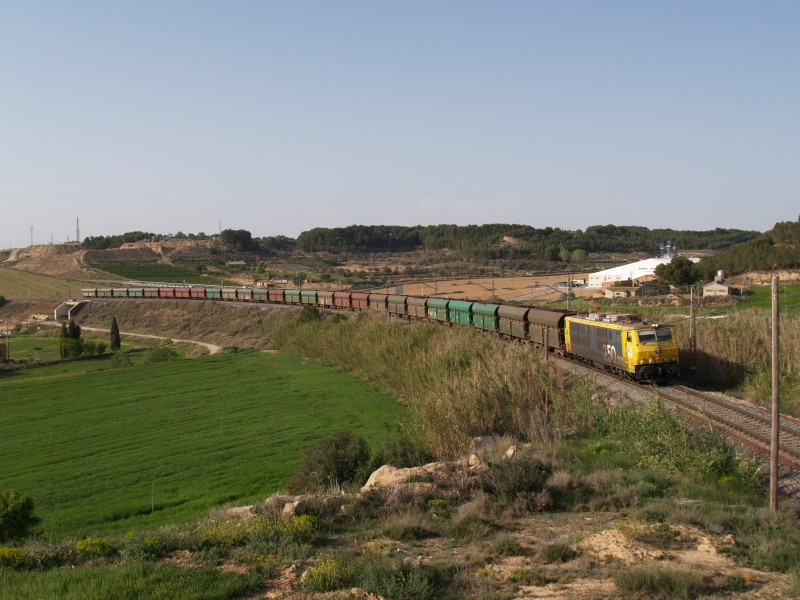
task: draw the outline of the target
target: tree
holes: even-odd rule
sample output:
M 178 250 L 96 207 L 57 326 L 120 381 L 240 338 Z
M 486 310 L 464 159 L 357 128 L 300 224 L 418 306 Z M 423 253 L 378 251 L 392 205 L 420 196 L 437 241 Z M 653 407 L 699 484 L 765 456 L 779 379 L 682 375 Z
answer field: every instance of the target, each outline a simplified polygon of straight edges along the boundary
M 59 353 L 61 358 L 79 357 L 83 350 L 83 341 L 81 338 L 81 328 L 71 319 L 69 325 L 62 323 L 61 331 L 59 341 Z
M 117 322 L 115 317 L 113 317 L 111 326 L 110 335 L 111 341 L 110 346 L 113 351 L 118 351 L 121 346 L 121 341 L 120 334 Z
M 35 503 L 35 498 L 20 493 L 14 490 L 1 490 L 0 495 L 0 542 L 6 542 L 23 538 L 29 533 L 30 529 L 41 521 L 34 513 Z
M 658 265 L 655 270 L 655 274 L 661 282 L 678 287 L 688 286 L 694 284 L 701 276 L 700 272 L 696 265 L 689 259 L 683 255 L 679 255 L 674 257 L 670 263 Z

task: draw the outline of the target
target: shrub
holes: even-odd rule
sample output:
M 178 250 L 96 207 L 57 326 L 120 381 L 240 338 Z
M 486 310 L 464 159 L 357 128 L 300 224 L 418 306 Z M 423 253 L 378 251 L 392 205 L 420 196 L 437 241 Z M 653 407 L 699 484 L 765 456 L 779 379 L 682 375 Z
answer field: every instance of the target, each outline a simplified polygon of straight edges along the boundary
M 516 569 L 511 572 L 511 580 L 518 585 L 529 586 L 540 586 L 546 584 L 546 579 L 542 574 L 530 569 L 524 568 Z
M 303 490 L 321 490 L 337 485 L 344 485 L 365 479 L 370 465 L 370 452 L 368 444 L 364 438 L 348 431 L 341 431 L 323 440 L 305 454 L 301 460 L 301 464 L 291 483 L 291 488 Z
M 439 579 L 438 575 L 432 567 L 423 565 L 415 566 L 410 564 L 378 561 L 369 563 L 361 569 L 360 580 L 360 587 L 374 594 L 395 600 L 426 600 L 438 597 L 437 590 Z
M 15 569 L 21 568 L 25 565 L 26 557 L 24 553 L 17 548 L 9 547 L 2 547 L 0 550 L 0 568 Z
M 498 529 L 497 525 L 487 520 L 478 517 L 474 515 L 468 515 L 462 519 L 453 527 L 452 532 L 453 537 L 460 540 L 479 539 L 485 538 L 493 533 Z
M 559 562 L 567 562 L 573 559 L 577 556 L 577 552 L 567 544 L 563 543 L 555 543 L 544 546 L 539 552 L 539 556 L 542 561 L 548 564 Z
M 157 346 L 147 350 L 144 354 L 143 364 L 150 364 L 170 361 L 176 359 L 178 355 L 177 351 L 170 347 L 166 346 Z
M 158 538 L 152 536 L 144 537 L 138 536 L 133 530 L 126 535 L 119 552 L 128 560 L 156 559 L 163 555 L 165 551 L 164 543 Z
M 433 456 L 425 449 L 421 442 L 406 435 L 400 435 L 387 439 L 381 451 L 372 464 L 377 467 L 388 464 L 398 468 L 407 468 L 425 464 L 433 460 Z
M 0 491 L 0 543 L 25 537 L 35 525 L 39 524 L 40 520 L 34 513 L 35 503 L 35 498 L 20 493 L 14 490 Z
M 520 556 L 524 554 L 523 548 L 517 541 L 510 538 L 505 538 L 498 541 L 495 545 L 495 552 L 502 556 Z
M 305 305 L 302 309 L 296 321 L 299 324 L 301 324 L 320 321 L 320 313 L 318 308 L 309 305 Z
M 327 558 L 320 561 L 318 565 L 312 567 L 306 571 L 303 577 L 303 585 L 306 590 L 310 592 L 330 592 L 349 584 L 353 580 L 355 573 L 354 567 L 350 564 L 344 561 L 331 558 Z
M 81 554 L 85 556 L 109 556 L 114 554 L 115 550 L 104 537 L 87 537 L 75 543 L 76 550 Z
M 692 571 L 674 569 L 652 564 L 623 570 L 615 579 L 615 583 L 622 592 L 643 597 L 656 598 L 694 598 L 701 594 L 706 588 L 702 575 Z
M 512 459 L 503 459 L 489 464 L 489 470 L 486 479 L 489 488 L 503 501 L 512 502 L 521 496 L 533 499 L 535 495 L 543 491 L 552 471 L 552 466 L 529 453 L 521 453 Z

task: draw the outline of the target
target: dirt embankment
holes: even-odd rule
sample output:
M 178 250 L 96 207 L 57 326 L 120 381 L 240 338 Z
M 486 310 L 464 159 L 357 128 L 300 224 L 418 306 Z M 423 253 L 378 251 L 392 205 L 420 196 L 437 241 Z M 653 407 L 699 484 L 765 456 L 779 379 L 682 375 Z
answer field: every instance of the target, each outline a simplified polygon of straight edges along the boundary
M 175 339 L 198 340 L 224 347 L 267 349 L 270 343 L 269 333 L 277 324 L 296 317 L 300 309 L 295 307 L 211 302 L 207 301 L 188 302 L 184 300 L 109 300 L 94 300 L 79 316 L 77 320 L 82 325 L 108 328 L 113 318 L 117 319 L 119 330 L 145 334 L 155 334 Z

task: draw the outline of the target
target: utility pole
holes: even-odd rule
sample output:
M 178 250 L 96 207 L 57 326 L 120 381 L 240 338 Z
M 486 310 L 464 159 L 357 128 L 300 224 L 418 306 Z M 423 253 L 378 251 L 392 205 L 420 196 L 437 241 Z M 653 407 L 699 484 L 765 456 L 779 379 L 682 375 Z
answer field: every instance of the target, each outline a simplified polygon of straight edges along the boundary
M 689 346 L 690 362 L 690 377 L 693 386 L 695 384 L 696 362 L 696 318 L 694 310 L 694 293 L 695 285 L 690 285 L 690 325 Z
M 780 410 L 779 401 L 779 373 L 780 369 L 779 358 L 779 309 L 778 286 L 778 276 L 773 273 L 772 280 L 772 416 L 771 448 L 770 465 L 770 508 L 773 512 L 777 512 L 778 498 L 778 473 L 779 439 Z

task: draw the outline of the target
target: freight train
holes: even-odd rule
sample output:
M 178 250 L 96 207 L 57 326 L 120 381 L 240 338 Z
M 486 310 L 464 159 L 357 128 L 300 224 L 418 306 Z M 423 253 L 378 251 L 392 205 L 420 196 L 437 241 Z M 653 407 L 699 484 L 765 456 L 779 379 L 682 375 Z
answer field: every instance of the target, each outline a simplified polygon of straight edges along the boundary
M 596 313 L 584 315 L 568 310 L 442 298 L 359 292 L 306 290 L 274 288 L 168 286 L 153 287 L 103 288 L 82 289 L 83 298 L 122 298 L 208 300 L 282 304 L 346 310 L 369 311 L 394 317 L 453 325 L 464 325 L 495 334 L 505 339 L 534 344 L 552 352 L 619 375 L 645 382 L 666 381 L 679 376 L 679 352 L 673 326 L 642 321 L 637 315 Z

